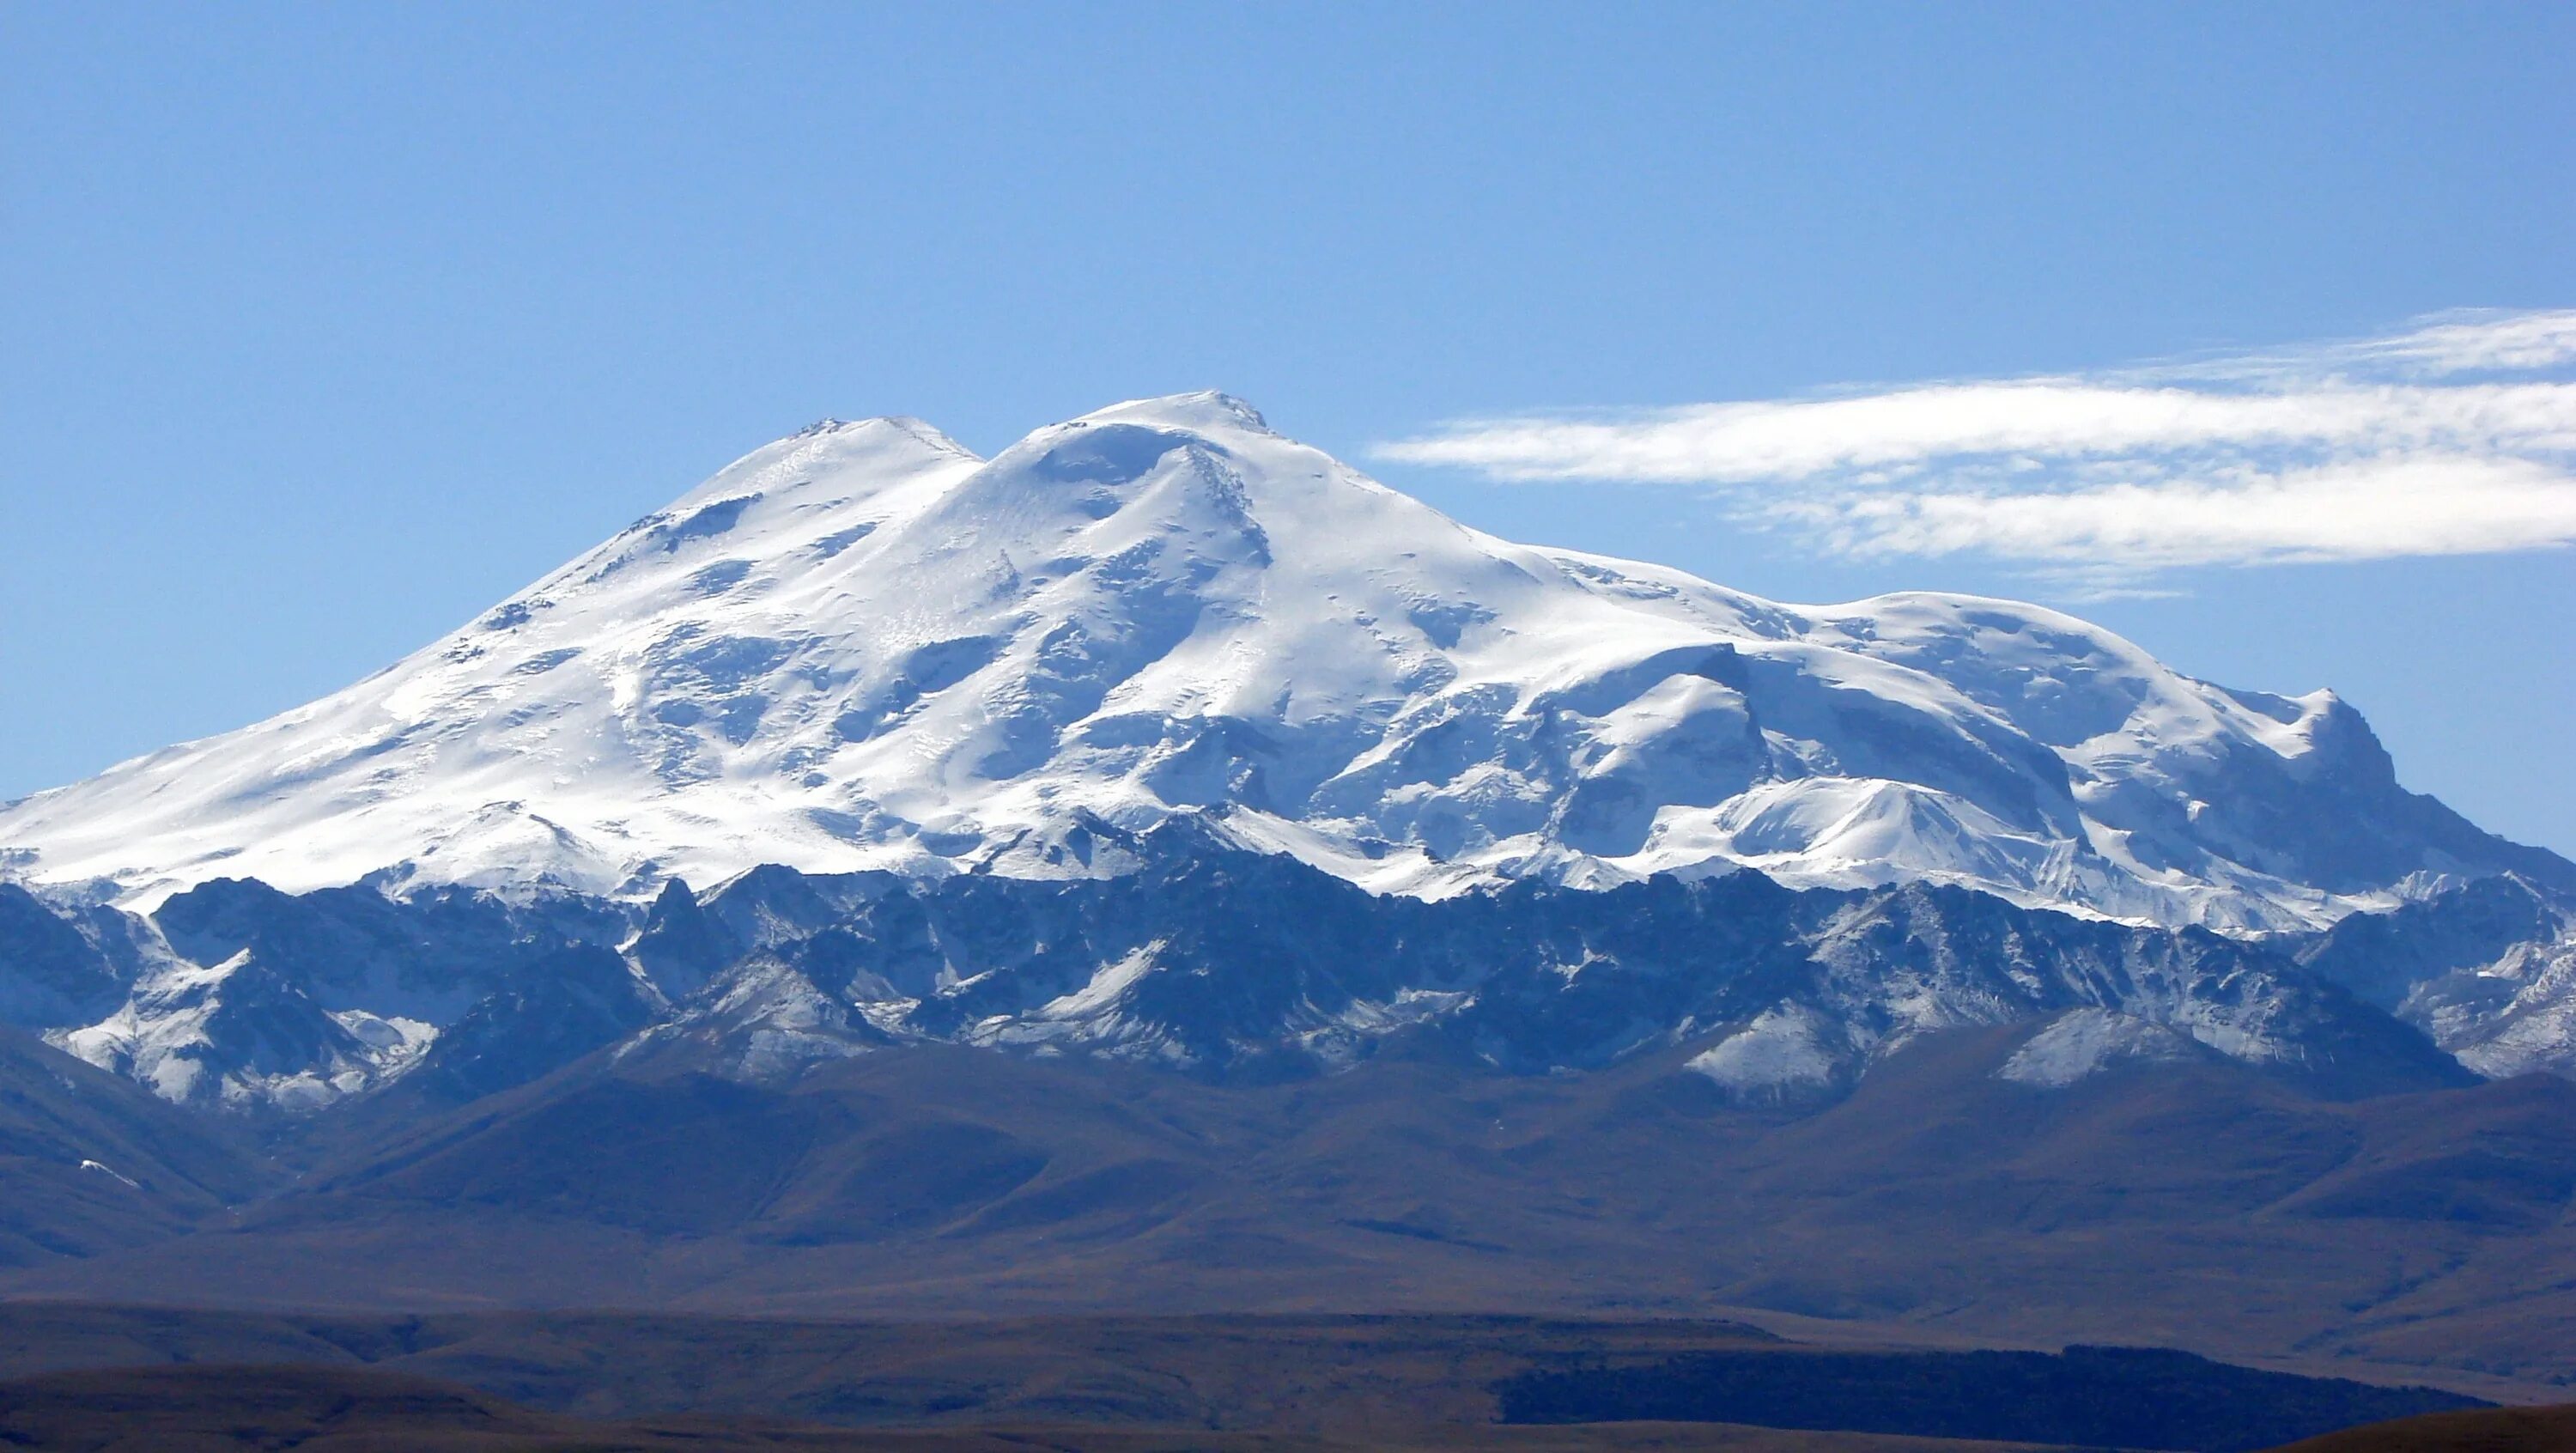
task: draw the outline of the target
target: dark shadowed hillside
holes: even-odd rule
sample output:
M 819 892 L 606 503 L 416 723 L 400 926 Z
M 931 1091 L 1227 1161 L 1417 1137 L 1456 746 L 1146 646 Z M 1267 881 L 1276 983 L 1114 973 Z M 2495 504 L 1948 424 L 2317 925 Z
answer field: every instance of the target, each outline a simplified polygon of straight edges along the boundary
M 2331 1433 L 2285 1446 L 2277 1453 L 2561 1453 L 2576 1446 L 2576 1404 L 2550 1407 L 2506 1408 L 2425 1414 Z
M 14 1294 L 410 1310 L 617 1305 L 778 1316 L 1449 1310 L 1681 1316 L 1742 1307 L 2003 1340 L 2151 1343 L 2237 1356 L 2339 1358 L 2378 1377 L 2540 1387 L 2561 1368 L 2521 1319 L 2561 1316 L 2548 1273 L 2576 1182 L 2576 1086 L 2547 1078 L 2362 1101 L 2324 1100 L 2225 1060 L 2116 1070 L 2057 1091 L 1996 1078 L 2029 1031 L 2005 1029 L 1926 1038 L 1823 1110 L 1748 1108 L 1660 1062 L 1573 1077 L 1503 1077 L 1389 1057 L 1339 1076 L 1269 1085 L 1212 1085 L 1143 1068 L 925 1047 L 867 1053 L 774 1086 L 709 1073 L 688 1040 L 592 1059 L 376 1143 L 342 1143 L 292 1191 L 158 1244 L 9 1273 Z
M 984 1448 L 1029 1438 L 1048 1448 L 1892 1449 L 1928 1435 L 1975 1434 L 1954 1448 L 2071 1441 L 2151 1448 L 2253 1449 L 2266 1431 L 2334 1429 L 2388 1413 L 2466 1405 L 2453 1395 L 2251 1371 L 2170 1353 L 2077 1350 L 2066 1355 L 1824 1350 L 1721 1324 L 1448 1317 L 1112 1318 L 868 1324 L 566 1314 L 375 1318 L 218 1314 L 68 1306 L 0 1310 L 0 1443 L 76 1447 L 81 1430 L 141 1440 L 224 1429 L 278 1446 L 402 1433 L 441 1447 L 530 1447 L 512 1439 L 609 1439 L 602 1446 L 658 1449 L 687 1436 L 711 1446 Z
M 247 1200 L 279 1179 L 260 1170 L 238 1127 L 206 1122 L 153 1096 L 142 1087 L 53 1049 L 22 1031 L 0 1023 L 0 1209 L 0 1266 L 27 1267 L 161 1241 L 222 1218 L 227 1205 Z

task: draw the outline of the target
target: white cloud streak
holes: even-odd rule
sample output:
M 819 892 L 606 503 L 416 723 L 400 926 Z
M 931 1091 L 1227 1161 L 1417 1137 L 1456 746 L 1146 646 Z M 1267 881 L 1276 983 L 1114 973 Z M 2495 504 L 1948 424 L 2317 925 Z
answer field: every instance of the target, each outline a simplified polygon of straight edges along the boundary
M 1783 518 L 1804 518 L 1846 555 L 1941 555 L 1977 551 L 2052 563 L 2116 564 L 2144 570 L 2215 564 L 2283 563 L 2491 553 L 2576 541 L 2576 490 L 2564 474 L 2521 461 L 2422 455 L 2221 481 L 2181 480 L 2152 485 L 2116 484 L 2072 491 L 2010 494 L 1908 492 L 1779 505 Z
M 2478 371 L 2533 371 L 2576 363 L 2576 310 L 2509 314 L 2464 314 L 2426 321 L 2414 331 L 2391 339 L 2352 345 L 2356 360 L 2386 363 L 2436 375 Z
M 1933 383 L 1807 399 L 1720 403 L 1611 416 L 1547 416 L 1465 421 L 1376 451 L 1400 463 L 1465 468 L 1497 479 L 1714 485 L 1735 514 L 1805 530 L 1826 546 L 1852 556 L 1982 554 L 2096 579 L 2186 567 L 2489 553 L 2576 544 L 2576 379 L 2543 376 L 2576 364 L 2576 312 L 2446 315 L 2394 337 L 2081 376 Z

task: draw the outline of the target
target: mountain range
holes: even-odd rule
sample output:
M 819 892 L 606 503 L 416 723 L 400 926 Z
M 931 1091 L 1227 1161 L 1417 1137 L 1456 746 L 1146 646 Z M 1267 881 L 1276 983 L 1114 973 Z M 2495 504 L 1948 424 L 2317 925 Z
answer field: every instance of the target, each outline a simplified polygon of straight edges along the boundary
M 2330 692 L 2280 696 L 2193 681 L 2111 633 L 2038 606 L 1931 593 L 1782 606 L 1659 567 L 1501 542 L 1279 435 L 1237 399 L 1204 393 L 1121 405 L 1037 432 L 986 461 L 916 420 L 828 422 L 764 448 L 419 653 L 319 703 L 0 807 L 1 1291 L 312 1304 L 648 1303 L 744 1309 L 1517 1306 L 1920 1320 L 2030 1339 L 2145 1325 L 2175 1343 L 2539 1382 L 2576 1311 L 2576 864 L 2491 835 L 2400 782 L 2369 726 Z

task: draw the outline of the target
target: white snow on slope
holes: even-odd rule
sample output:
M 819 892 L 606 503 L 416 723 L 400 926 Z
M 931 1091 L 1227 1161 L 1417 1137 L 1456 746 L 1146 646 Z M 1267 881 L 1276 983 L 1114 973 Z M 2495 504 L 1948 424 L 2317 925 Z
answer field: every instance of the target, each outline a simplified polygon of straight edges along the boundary
M 47 1032 L 53 1046 L 103 1069 L 132 1078 L 173 1103 L 230 1106 L 268 1104 L 291 1110 L 311 1110 L 398 1076 L 423 1054 L 438 1032 L 425 1022 L 358 1011 L 322 1016 L 337 1032 L 258 1003 L 236 1006 L 228 1002 L 227 981 L 248 970 L 252 956 L 247 951 L 217 966 L 174 963 L 157 968 L 116 1013 L 94 1025 Z M 215 1023 L 229 1012 L 240 1020 L 219 1036 Z
M 1997 1070 L 1998 1077 L 2037 1088 L 2064 1089 L 2127 1060 L 2167 1061 L 2183 1058 L 2189 1053 L 2190 1039 L 2174 1029 L 2145 1019 L 2103 1008 L 2082 1008 L 2065 1013 L 2035 1035 Z
M 1808 1006 L 1786 1002 L 1760 1014 L 1745 1027 L 1686 1062 L 1686 1068 L 1707 1077 L 1735 1098 L 1776 1102 L 1803 1094 L 1820 1092 L 1831 1086 L 1842 1063 L 1851 1057 L 1851 1045 L 1830 1042 L 1845 1039 L 1842 1028 Z
M 2576 1068 L 2576 930 L 2553 939 L 2514 945 L 2497 961 L 2436 977 L 2416 985 L 2399 1011 L 2477 1073 L 2495 1079 L 2536 1072 L 2568 1073 Z
M 1238 400 L 1202 393 L 1126 404 L 1039 431 L 987 463 L 914 420 L 827 424 L 764 448 L 443 640 L 335 696 L 234 733 L 167 749 L 0 810 L 0 860 L 37 881 L 111 880 L 137 905 L 216 876 L 256 877 L 291 891 L 363 879 L 644 893 L 671 874 L 702 885 L 765 861 L 811 870 L 1085 872 L 1093 818 L 1129 827 L 1204 809 L 1241 843 L 1295 854 L 1377 890 L 1435 894 L 1528 874 L 1587 884 L 1749 865 L 1794 884 L 1953 883 L 2114 916 L 2245 929 L 2315 923 L 2391 901 L 2394 884 L 2308 870 L 2298 847 L 2260 838 L 2368 732 L 2327 693 L 2292 699 L 2233 693 L 2176 675 L 2121 639 L 2051 610 L 1977 598 L 1909 594 L 1820 609 L 1778 605 L 1660 567 L 1520 546 L 1471 530 L 1273 431 Z

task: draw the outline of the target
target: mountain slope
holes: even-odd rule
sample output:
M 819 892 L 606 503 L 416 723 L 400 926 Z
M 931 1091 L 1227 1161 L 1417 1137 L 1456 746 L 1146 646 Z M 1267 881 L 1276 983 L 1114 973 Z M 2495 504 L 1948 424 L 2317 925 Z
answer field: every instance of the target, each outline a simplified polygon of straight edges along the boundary
M 1660 568 L 1512 545 L 1464 527 L 1268 429 L 1251 409 L 1217 394 L 1126 404 L 1035 433 L 987 463 L 911 420 L 825 425 L 761 450 L 425 651 L 327 700 L 228 735 L 169 749 L 0 810 L 0 848 L 22 878 L 63 884 L 103 877 L 143 904 L 214 877 L 253 876 L 290 890 L 350 883 L 541 885 L 641 896 L 675 874 L 715 882 L 766 860 L 818 871 L 1089 873 L 1092 822 L 1139 829 L 1176 814 L 1208 813 L 1234 842 L 1294 854 L 1371 888 L 1434 895 L 1521 876 L 1589 884 L 1748 865 L 1793 884 L 1951 883 L 2117 917 L 2238 929 L 2318 925 L 2444 879 L 2513 870 L 2566 891 L 2576 867 L 2496 839 L 2402 788 L 2367 725 L 2334 697 L 2236 693 L 2181 677 L 2111 634 L 2035 606 L 1916 594 L 1826 608 L 1783 607 Z
M 799 1316 L 1428 1309 L 1709 1316 L 1734 1307 L 1889 1322 L 1983 1340 L 2152 1342 L 2224 1354 L 2337 1357 L 2536 1383 L 2561 1374 L 2576 1307 L 2565 1280 L 2576 1187 L 2576 1086 L 2546 1078 L 2341 1103 L 2214 1054 L 2174 1066 L 2122 1064 L 2059 1090 L 2016 1083 L 1999 1072 L 2033 1037 L 2028 1025 L 1919 1038 L 1837 1105 L 1804 1111 L 1730 1102 L 1668 1051 L 1588 1074 L 1519 1077 L 1387 1057 L 1320 1079 L 1218 1085 L 1093 1058 L 1003 1056 L 932 1044 L 835 1059 L 790 1082 L 744 1083 L 727 1047 L 674 1038 L 596 1056 L 443 1117 L 380 1133 L 356 1123 L 295 1187 L 197 1235 L 88 1260 L 0 1274 L 0 1293 L 279 1307 L 652 1307 Z
M 46 1046 L 18 1030 L 0 1025 L 0 1209 L 0 1266 L 25 1266 L 65 1257 L 83 1257 L 172 1237 L 263 1189 L 261 1174 L 226 1128 L 188 1115 L 133 1084 Z

